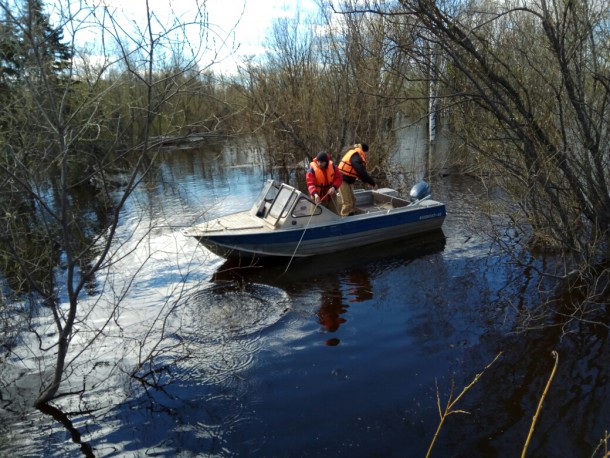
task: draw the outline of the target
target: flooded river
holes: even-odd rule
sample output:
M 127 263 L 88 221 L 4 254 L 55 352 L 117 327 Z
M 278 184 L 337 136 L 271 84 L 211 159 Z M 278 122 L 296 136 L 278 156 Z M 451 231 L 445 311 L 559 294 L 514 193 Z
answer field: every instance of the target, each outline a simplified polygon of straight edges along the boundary
M 0 454 L 7 456 L 81 456 L 82 450 L 75 438 L 87 444 L 96 456 L 425 457 L 440 420 L 437 396 L 442 409 L 479 375 L 445 420 L 430 456 L 442 457 L 520 457 L 539 401 L 553 367 L 553 350 L 559 354 L 558 368 L 543 405 L 528 450 L 529 457 L 591 457 L 610 424 L 608 381 L 610 358 L 607 328 L 590 323 L 573 328 L 568 335 L 550 319 L 547 328 L 522 330 L 520 314 L 537 311 L 544 284 L 535 272 L 546 261 L 521 255 L 522 264 L 514 263 L 485 237 L 483 212 L 489 197 L 475 179 L 451 175 L 432 181 L 433 197 L 447 204 L 447 218 L 441 232 L 317 258 L 275 262 L 252 266 L 224 261 L 180 234 L 180 228 L 203 219 L 248 208 L 264 182 L 274 174 L 261 166 L 255 148 L 180 151 L 165 155 L 155 178 L 144 184 L 126 209 L 119 234 L 125 257 L 97 281 L 107 288 L 88 299 L 88 314 L 75 341 L 68 388 L 73 394 L 59 399 L 56 405 L 69 415 L 69 426 L 30 407 L 39 382 L 35 335 L 26 336 L 3 364 Z M 38 329 L 43 339 L 51 319 L 41 315 Z M 87 337 L 103 327 L 104 332 L 86 349 Z

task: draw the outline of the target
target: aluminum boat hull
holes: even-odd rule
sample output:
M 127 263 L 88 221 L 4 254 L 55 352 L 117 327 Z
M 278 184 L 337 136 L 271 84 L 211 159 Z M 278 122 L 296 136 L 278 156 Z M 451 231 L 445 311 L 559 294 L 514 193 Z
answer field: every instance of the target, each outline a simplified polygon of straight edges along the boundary
M 379 207 L 362 205 L 358 206 L 360 213 L 350 217 L 341 217 L 322 207 L 315 207 L 317 215 L 298 214 L 296 210 L 297 204 L 309 198 L 293 188 L 283 185 L 293 193 L 288 200 L 298 202 L 291 207 L 276 212 L 278 217 L 264 217 L 265 212 L 260 212 L 264 200 L 257 201 L 251 210 L 228 215 L 184 230 L 184 235 L 193 237 L 212 252 L 224 258 L 241 257 L 303 257 L 321 255 L 344 250 L 355 249 L 374 243 L 435 231 L 441 228 L 446 215 L 445 205 L 436 201 L 427 199 L 415 204 L 393 197 L 386 197 L 387 192 L 379 194 L 390 203 L 384 203 L 385 207 Z M 395 208 L 390 205 L 397 203 L 401 206 Z M 312 208 L 314 204 L 309 201 Z

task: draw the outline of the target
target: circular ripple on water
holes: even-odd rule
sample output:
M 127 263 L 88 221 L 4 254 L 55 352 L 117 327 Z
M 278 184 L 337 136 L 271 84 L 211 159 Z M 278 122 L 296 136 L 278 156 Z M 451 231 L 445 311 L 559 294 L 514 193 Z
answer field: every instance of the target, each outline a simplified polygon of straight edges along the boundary
M 241 380 L 241 374 L 251 366 L 254 356 L 260 349 L 262 332 L 277 323 L 291 307 L 288 295 L 280 289 L 261 284 L 240 284 L 229 282 L 215 285 L 197 292 L 187 299 L 189 314 L 181 329 L 180 338 L 187 346 L 188 358 L 182 362 L 182 367 L 188 376 L 202 384 L 215 383 L 229 383 Z
M 243 337 L 259 332 L 278 322 L 290 308 L 290 300 L 288 296 L 283 290 L 267 285 L 253 283 L 249 284 L 230 283 L 218 284 L 195 293 L 189 300 L 194 306 L 193 315 L 196 322 L 191 325 L 200 332 L 200 336 L 206 340 L 210 339 L 218 341 Z

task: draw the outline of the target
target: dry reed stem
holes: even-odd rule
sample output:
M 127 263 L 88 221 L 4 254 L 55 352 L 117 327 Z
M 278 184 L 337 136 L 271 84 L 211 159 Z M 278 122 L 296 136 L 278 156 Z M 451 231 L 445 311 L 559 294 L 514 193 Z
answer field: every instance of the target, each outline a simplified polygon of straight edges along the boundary
M 551 353 L 555 360 L 554 366 L 546 385 L 539 402 L 537 409 L 533 418 L 531 426 L 522 452 L 521 458 L 525 458 L 526 454 L 533 432 L 536 423 L 543 404 L 545 398 L 551 383 L 554 377 L 558 364 L 558 354 L 554 349 Z
M 602 447 L 602 445 L 604 449 L 601 458 L 610 458 L 610 452 L 608 448 L 608 439 L 610 439 L 610 435 L 609 435 L 607 430 L 606 430 L 603 438 L 593 452 L 590 458 L 594 458 L 595 456 Z
M 462 410 L 452 410 L 455 405 L 465 394 L 481 377 L 496 361 L 501 356 L 502 352 L 499 352 L 495 357 L 481 372 L 476 375 L 470 384 L 466 386 L 456 398 L 452 400 L 454 386 L 452 385 L 446 407 L 443 412 L 441 405 L 440 396 L 437 383 L 437 406 L 439 411 L 440 421 L 429 447 L 425 458 L 429 458 L 436 440 L 439 435 L 445 420 L 450 415 L 456 413 L 464 413 L 468 414 L 469 412 Z

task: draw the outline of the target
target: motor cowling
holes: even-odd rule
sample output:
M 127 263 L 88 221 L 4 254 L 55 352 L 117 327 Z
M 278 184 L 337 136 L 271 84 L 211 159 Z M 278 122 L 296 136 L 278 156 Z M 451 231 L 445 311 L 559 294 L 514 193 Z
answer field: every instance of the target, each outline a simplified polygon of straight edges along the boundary
M 431 192 L 431 188 L 429 184 L 424 181 L 420 181 L 413 186 L 410 191 L 410 198 L 412 202 L 423 199 L 424 198 L 430 196 Z

